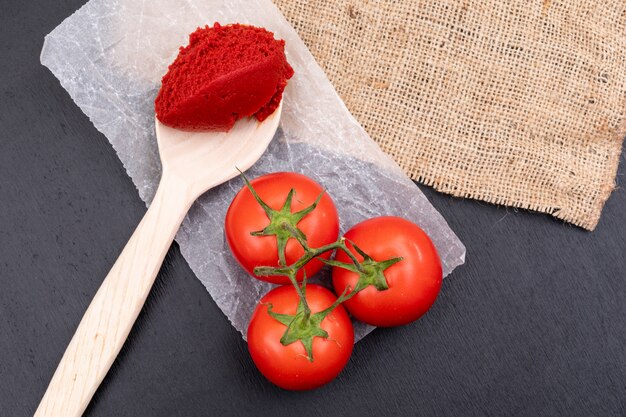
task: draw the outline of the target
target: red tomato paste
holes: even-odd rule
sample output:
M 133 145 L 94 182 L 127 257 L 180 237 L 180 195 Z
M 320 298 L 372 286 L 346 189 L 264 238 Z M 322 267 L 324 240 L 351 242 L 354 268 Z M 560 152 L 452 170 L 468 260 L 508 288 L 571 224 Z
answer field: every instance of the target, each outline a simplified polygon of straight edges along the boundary
M 238 24 L 222 26 L 217 23 L 212 27 L 199 28 L 189 36 L 189 46 L 181 47 L 177 57 L 162 80 L 162 85 L 155 102 L 156 115 L 163 124 L 185 130 L 229 131 L 238 119 L 253 116 L 262 121 L 274 112 L 279 104 L 288 79 L 294 74 L 293 70 L 286 60 L 283 40 L 275 40 L 273 33 L 261 28 Z

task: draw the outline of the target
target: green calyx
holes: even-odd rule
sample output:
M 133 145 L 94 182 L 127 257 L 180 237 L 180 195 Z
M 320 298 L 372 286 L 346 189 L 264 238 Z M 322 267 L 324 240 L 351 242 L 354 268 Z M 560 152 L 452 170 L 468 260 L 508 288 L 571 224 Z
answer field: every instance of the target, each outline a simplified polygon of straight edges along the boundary
M 363 257 L 363 261 L 356 264 L 354 262 L 346 263 L 334 260 L 329 260 L 318 258 L 321 261 L 329 265 L 346 269 L 358 274 L 359 278 L 354 289 L 346 299 L 350 298 L 358 292 L 371 285 L 375 287 L 378 291 L 383 291 L 389 288 L 384 272 L 389 267 L 401 261 L 404 258 L 400 257 L 393 258 L 383 261 L 376 261 L 362 250 L 356 244 L 351 243 L 355 250 Z
M 322 197 L 323 192 L 318 196 L 314 203 L 304 209 L 294 213 L 291 210 L 291 205 L 295 192 L 294 188 L 290 190 L 283 205 L 280 210 L 275 210 L 268 206 L 259 196 L 246 177 L 242 174 L 242 176 L 248 188 L 255 199 L 264 210 L 270 222 L 264 229 L 250 233 L 254 236 L 276 236 L 278 249 L 279 266 L 286 266 L 286 245 L 290 238 L 294 238 L 302 243 L 306 243 L 307 239 L 306 235 L 299 229 L 297 225 L 303 218 L 314 210 Z
M 312 314 L 306 302 L 306 278 L 305 278 L 299 291 L 300 299 L 295 315 L 282 314 L 272 311 L 273 306 L 270 304 L 267 311 L 269 315 L 287 327 L 280 341 L 282 345 L 286 346 L 299 341 L 303 344 L 309 361 L 313 363 L 313 350 L 312 346 L 314 337 L 319 337 L 327 339 L 329 336 L 327 332 L 321 328 L 321 324 L 326 317 L 340 304 L 346 299 L 342 294 L 331 306 L 319 312 Z

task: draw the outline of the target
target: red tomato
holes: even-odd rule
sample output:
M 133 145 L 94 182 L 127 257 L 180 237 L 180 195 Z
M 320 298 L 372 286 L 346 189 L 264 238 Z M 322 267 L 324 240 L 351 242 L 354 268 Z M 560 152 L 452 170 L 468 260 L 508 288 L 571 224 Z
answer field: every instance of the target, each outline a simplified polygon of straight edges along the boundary
M 262 298 L 254 312 L 249 325 L 247 335 L 249 351 L 254 362 L 259 370 L 269 381 L 282 388 L 290 390 L 304 390 L 316 388 L 333 380 L 345 366 L 352 352 L 354 341 L 354 334 L 351 321 L 344 308 L 340 305 L 321 321 L 320 327 L 328 333 L 328 338 L 314 337 L 312 345 L 312 353 L 313 361 L 309 361 L 303 344 L 299 340 L 286 346 L 279 341 L 288 327 L 269 315 L 268 310 L 270 303 L 274 313 L 295 315 L 299 300 L 298 294 L 292 285 L 275 288 Z M 312 313 L 319 312 L 332 305 L 337 299 L 333 293 L 318 285 L 309 284 L 306 288 L 306 298 Z
M 345 302 L 344 306 L 356 319 L 375 326 L 389 327 L 407 324 L 421 317 L 434 303 L 442 285 L 442 268 L 439 256 L 432 242 L 426 233 L 412 222 L 398 217 L 377 217 L 357 224 L 345 234 L 345 238 L 352 242 L 373 259 L 379 262 L 402 256 L 403 260 L 387 268 L 383 273 L 389 288 L 385 290 L 379 290 L 370 285 Z M 334 288 L 337 294 L 341 294 L 347 287 L 354 288 L 358 280 L 358 274 L 339 267 L 333 267 L 332 274 Z M 336 260 L 342 262 L 350 262 L 349 257 L 342 251 L 337 251 Z M 361 262 L 363 259 L 347 241 L 348 246 Z
M 227 241 L 235 258 L 244 269 L 254 276 L 253 269 L 258 266 L 279 266 L 278 249 L 276 236 L 252 236 L 252 232 L 263 230 L 270 222 L 266 213 L 245 185 L 235 197 L 228 210 L 225 221 L 225 232 Z M 301 174 L 286 172 L 263 175 L 250 182 L 261 199 L 272 209 L 279 210 L 283 207 L 289 192 L 292 188 L 296 191 L 291 204 L 291 212 L 295 213 L 310 206 L 324 190 L 317 182 Z M 297 223 L 297 227 L 306 235 L 309 247 L 316 248 L 334 242 L 338 239 L 339 223 L 336 207 L 328 194 L 324 193 L 316 208 Z M 302 246 L 293 238 L 288 240 L 285 250 L 286 264 L 290 265 L 299 259 L 304 253 Z M 309 278 L 322 268 L 323 264 L 315 258 L 299 271 L 297 279 L 301 282 L 304 269 Z M 256 277 L 262 280 L 279 284 L 289 284 L 289 278 L 282 276 Z M 328 252 L 321 257 L 329 258 L 332 253 Z

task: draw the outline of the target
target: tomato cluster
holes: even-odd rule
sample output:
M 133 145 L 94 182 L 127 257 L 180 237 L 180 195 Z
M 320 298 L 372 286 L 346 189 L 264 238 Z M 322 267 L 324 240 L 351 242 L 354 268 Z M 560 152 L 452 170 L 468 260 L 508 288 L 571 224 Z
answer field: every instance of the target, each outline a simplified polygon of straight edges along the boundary
M 247 337 L 250 354 L 259 371 L 273 383 L 285 389 L 300 390 L 316 388 L 333 380 L 347 364 L 353 348 L 354 334 L 348 312 L 356 319 L 375 326 L 397 326 L 409 323 L 421 317 L 433 304 L 441 288 L 442 270 L 440 258 L 429 236 L 414 223 L 399 217 L 387 216 L 368 219 L 354 226 L 339 239 L 339 221 L 336 208 L 331 198 L 317 182 L 301 174 L 283 172 L 266 175 L 249 181 L 244 177 L 246 184 L 235 197 L 226 214 L 225 231 L 227 242 L 235 258 L 244 269 L 257 279 L 283 285 L 268 292 L 259 302 L 250 320 Z M 332 265 L 332 282 L 336 295 L 319 285 L 307 284 L 307 280 L 321 269 L 324 264 Z

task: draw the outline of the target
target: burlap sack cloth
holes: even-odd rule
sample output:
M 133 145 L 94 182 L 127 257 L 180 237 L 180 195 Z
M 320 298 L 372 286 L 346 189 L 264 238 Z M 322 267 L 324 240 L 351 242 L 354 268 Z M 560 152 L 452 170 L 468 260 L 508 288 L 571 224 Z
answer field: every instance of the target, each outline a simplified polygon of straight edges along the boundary
M 387 153 L 391 155 L 409 176 L 448 194 L 544 212 L 590 230 L 595 228 L 604 204 L 615 185 L 615 177 L 625 131 L 626 93 L 626 0 L 436 0 L 364 1 L 274 0 L 300 34 L 355 117 Z

